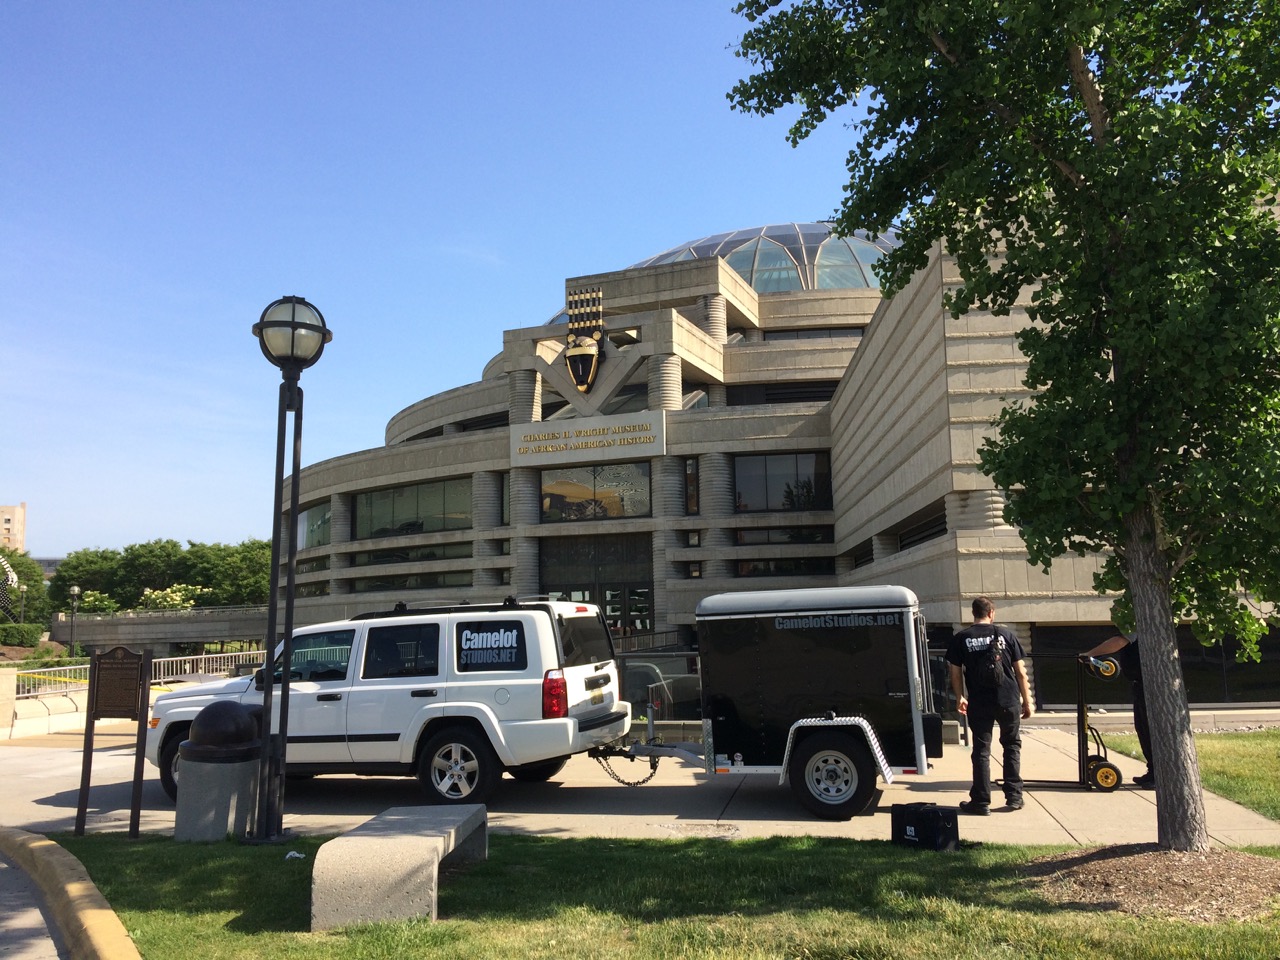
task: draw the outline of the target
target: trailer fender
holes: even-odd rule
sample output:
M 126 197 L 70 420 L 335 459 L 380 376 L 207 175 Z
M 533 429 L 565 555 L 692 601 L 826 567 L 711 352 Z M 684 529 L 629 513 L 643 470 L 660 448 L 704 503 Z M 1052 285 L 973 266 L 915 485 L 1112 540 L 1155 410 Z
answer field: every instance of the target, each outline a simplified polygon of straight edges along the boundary
M 779 778 L 779 786 L 785 783 L 793 746 L 799 729 L 816 727 L 827 728 L 855 727 L 861 730 L 885 783 L 890 785 L 893 781 L 893 773 L 886 759 L 873 727 L 869 721 L 859 716 L 845 717 L 828 716 L 824 718 L 810 718 L 797 721 L 789 730 L 786 749 Z

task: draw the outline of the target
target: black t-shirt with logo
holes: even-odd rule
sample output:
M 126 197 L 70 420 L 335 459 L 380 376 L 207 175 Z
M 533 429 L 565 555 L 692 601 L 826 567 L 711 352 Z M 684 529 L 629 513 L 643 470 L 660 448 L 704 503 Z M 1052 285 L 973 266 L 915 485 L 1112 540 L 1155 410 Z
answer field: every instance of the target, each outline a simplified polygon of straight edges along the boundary
M 992 711 L 998 707 L 1009 708 L 1019 708 L 1021 704 L 1020 690 L 1012 663 L 1025 659 L 1025 653 L 1016 635 L 1006 627 L 988 623 L 978 623 L 956 633 L 949 644 L 946 658 L 949 663 L 968 669 L 974 669 L 979 661 L 987 656 L 987 648 L 998 633 L 1004 638 L 1008 653 L 1006 672 L 1006 682 L 1001 683 L 998 688 L 983 688 L 967 683 L 970 708 Z

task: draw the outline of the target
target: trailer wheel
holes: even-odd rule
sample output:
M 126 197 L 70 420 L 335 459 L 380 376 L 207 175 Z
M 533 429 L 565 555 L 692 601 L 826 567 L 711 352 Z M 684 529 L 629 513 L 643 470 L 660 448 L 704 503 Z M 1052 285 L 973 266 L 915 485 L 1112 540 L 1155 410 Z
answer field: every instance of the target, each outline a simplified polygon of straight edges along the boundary
M 788 775 L 793 791 L 802 806 L 820 819 L 845 820 L 864 811 L 872 800 L 876 785 L 876 767 L 867 746 L 861 738 L 843 732 L 825 731 L 807 737 L 795 745 L 788 770 Z
M 1110 762 L 1103 761 L 1095 764 L 1089 768 L 1089 782 L 1091 786 L 1106 792 L 1111 792 L 1119 787 L 1123 779 L 1119 768 Z

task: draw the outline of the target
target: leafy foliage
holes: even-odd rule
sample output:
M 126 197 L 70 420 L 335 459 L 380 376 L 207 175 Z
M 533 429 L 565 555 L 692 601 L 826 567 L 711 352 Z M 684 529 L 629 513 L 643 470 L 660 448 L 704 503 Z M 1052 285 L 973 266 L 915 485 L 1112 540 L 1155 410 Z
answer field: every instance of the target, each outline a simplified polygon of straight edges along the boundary
M 736 8 L 753 22 L 738 52 L 758 69 L 728 95 L 738 109 L 761 113 L 800 106 L 790 137 L 797 143 L 833 113 L 847 117 L 856 133 L 838 229 L 883 232 L 897 222 L 901 242 L 878 267 L 886 293 L 898 292 L 927 263 L 940 242 L 955 260 L 963 282 L 945 300 L 954 317 L 976 309 L 1003 315 L 1023 306 L 1032 322 L 1019 333 L 1032 400 L 1008 404 L 980 452 L 981 468 L 1009 498 L 1005 518 L 1019 527 L 1032 561 L 1046 566 L 1066 553 L 1105 555 L 1096 587 L 1123 594 L 1115 618 L 1144 637 L 1156 749 L 1183 771 L 1174 781 L 1187 804 L 1161 815 L 1161 841 L 1181 818 L 1194 847 L 1208 842 L 1193 800 L 1199 785 L 1172 625 L 1189 616 L 1202 640 L 1234 633 L 1253 657 L 1265 623 L 1249 603 L 1280 599 L 1280 368 L 1280 234 L 1272 211 L 1280 168 L 1280 11 L 1275 0 L 1226 0 L 1210 5 L 1165 0 L 1135 5 L 1116 0 L 977 2 L 898 0 L 745 0 Z
M 0 553 L 13 569 L 18 578 L 18 585 L 27 587 L 24 600 L 20 591 L 15 588 L 10 591 L 14 617 L 27 624 L 47 624 L 50 617 L 51 609 L 47 596 L 43 570 L 40 565 L 27 554 L 0 547 Z
M 252 605 L 266 603 L 269 592 L 270 543 L 252 538 L 238 545 L 206 544 L 189 541 L 185 549 L 175 540 L 157 540 L 125 547 L 123 551 L 91 549 L 74 552 L 63 560 L 51 581 L 49 592 L 58 609 L 69 610 L 69 587 L 75 583 L 83 589 L 80 609 L 85 612 L 110 612 L 121 609 L 180 609 L 195 606 Z

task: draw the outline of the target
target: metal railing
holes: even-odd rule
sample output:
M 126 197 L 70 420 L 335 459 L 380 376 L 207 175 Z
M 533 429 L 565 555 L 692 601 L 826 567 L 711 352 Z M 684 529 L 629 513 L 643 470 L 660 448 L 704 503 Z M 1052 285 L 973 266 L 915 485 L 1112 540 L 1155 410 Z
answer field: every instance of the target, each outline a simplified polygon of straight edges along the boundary
M 258 650 L 242 652 L 153 659 L 151 683 L 163 685 L 177 678 L 231 676 L 243 665 L 260 665 L 263 661 L 264 651 Z M 16 699 L 62 696 L 87 692 L 89 679 L 89 664 L 72 666 L 36 668 L 16 671 Z

